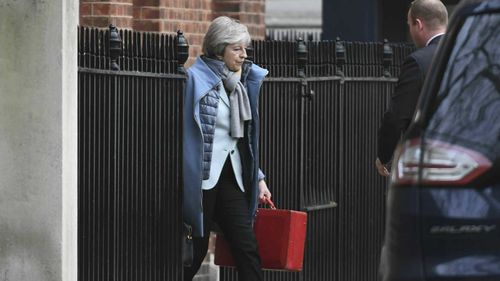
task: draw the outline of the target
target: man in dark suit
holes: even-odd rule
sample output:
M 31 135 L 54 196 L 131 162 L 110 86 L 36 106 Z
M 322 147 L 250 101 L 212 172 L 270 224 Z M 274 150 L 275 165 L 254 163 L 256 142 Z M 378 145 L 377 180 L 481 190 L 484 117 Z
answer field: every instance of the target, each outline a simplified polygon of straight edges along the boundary
M 447 10 L 441 1 L 437 0 L 416 0 L 411 3 L 407 18 L 407 22 L 412 39 L 418 49 L 407 57 L 401 68 L 401 72 L 394 92 L 392 96 L 389 108 L 384 114 L 381 126 L 378 132 L 378 157 L 376 161 L 377 170 L 381 175 L 386 176 L 390 175 L 386 166 L 390 162 L 395 148 L 402 135 L 408 127 L 414 112 L 425 77 L 432 60 L 440 39 L 446 30 L 448 19 Z

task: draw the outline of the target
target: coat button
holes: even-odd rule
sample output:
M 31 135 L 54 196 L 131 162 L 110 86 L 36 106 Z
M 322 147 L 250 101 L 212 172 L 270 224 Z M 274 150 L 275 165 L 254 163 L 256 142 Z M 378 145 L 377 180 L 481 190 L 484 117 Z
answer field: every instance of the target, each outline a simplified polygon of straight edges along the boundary
M 231 150 L 231 154 L 234 154 L 235 151 L 233 150 Z

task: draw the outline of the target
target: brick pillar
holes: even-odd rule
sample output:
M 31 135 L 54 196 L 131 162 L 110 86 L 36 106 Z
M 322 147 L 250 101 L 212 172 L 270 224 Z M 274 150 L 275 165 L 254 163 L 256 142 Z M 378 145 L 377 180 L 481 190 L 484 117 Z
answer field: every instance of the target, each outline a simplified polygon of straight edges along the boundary
M 265 0 L 233 0 L 235 1 L 227 0 L 213 0 L 213 17 L 224 16 L 228 16 L 239 20 L 247 26 L 250 34 L 254 40 L 261 40 L 265 38 Z
M 110 24 L 113 24 L 119 28 L 131 29 L 132 27 L 133 8 L 132 4 L 132 0 L 80 0 L 80 25 L 87 26 L 102 27 L 106 27 Z

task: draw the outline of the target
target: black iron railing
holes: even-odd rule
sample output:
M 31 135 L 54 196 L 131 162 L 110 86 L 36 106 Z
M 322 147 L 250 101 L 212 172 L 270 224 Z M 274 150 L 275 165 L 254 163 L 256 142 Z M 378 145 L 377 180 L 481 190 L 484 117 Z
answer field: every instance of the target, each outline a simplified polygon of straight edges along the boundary
M 181 222 L 181 158 L 182 144 L 181 139 L 182 93 L 186 76 L 176 73 L 179 64 L 174 54 L 176 47 L 173 36 L 123 31 L 119 33 L 122 40 L 115 38 L 114 53 L 110 52 L 110 31 L 85 28 L 79 28 L 79 74 L 78 78 L 79 146 L 79 281 L 118 280 L 182 280 L 182 265 L 180 260 Z

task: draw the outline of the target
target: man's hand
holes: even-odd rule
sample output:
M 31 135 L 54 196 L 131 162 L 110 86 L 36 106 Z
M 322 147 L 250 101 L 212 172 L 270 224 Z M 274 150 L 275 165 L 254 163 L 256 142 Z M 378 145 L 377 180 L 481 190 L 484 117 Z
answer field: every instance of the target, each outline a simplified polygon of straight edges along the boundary
M 266 202 L 266 198 L 269 199 L 271 199 L 271 194 L 269 190 L 265 181 L 266 180 L 260 180 L 259 183 L 259 199 L 260 203 L 264 203 Z
M 381 162 L 379 158 L 377 158 L 375 162 L 376 167 L 379 174 L 386 177 L 389 176 L 389 172 L 385 166 Z

